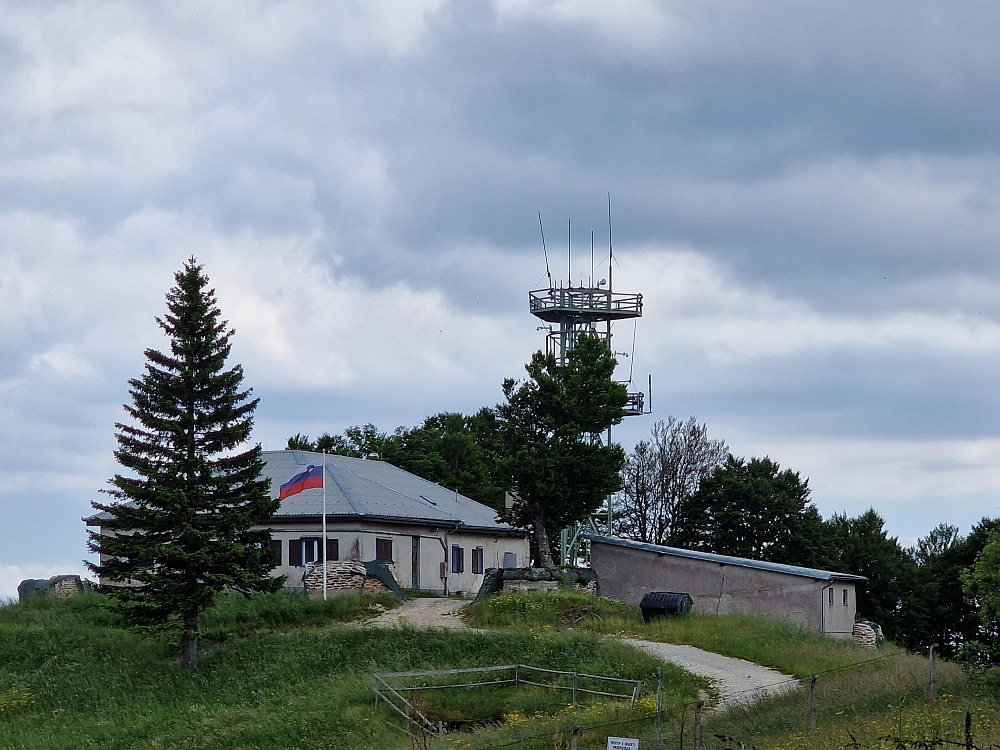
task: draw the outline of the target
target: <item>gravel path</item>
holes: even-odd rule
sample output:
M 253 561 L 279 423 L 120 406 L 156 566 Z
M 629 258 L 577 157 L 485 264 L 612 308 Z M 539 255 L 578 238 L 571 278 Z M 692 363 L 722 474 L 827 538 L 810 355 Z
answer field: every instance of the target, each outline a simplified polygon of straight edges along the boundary
M 405 602 L 399 607 L 366 621 L 365 625 L 390 626 L 408 625 L 419 628 L 431 627 L 448 628 L 463 628 L 467 627 L 457 613 L 469 602 L 457 599 L 437 598 L 415 598 Z
M 797 689 L 800 684 L 792 678 L 774 670 L 745 660 L 724 656 L 686 645 L 678 645 L 625 638 L 622 642 L 663 660 L 672 663 L 693 674 L 708 679 L 720 697 L 714 709 L 721 710 L 738 705 L 751 703 Z M 467 628 L 460 616 L 460 610 L 469 603 L 458 599 L 436 598 L 417 598 L 404 602 L 401 606 L 367 621 L 365 625 L 390 626 L 408 625 L 414 627 Z
M 798 681 L 777 671 L 745 660 L 724 656 L 686 645 L 678 645 L 623 638 L 622 642 L 676 665 L 693 674 L 708 679 L 719 693 L 719 701 L 714 708 L 721 710 L 742 704 L 747 704 L 795 690 L 799 687 Z

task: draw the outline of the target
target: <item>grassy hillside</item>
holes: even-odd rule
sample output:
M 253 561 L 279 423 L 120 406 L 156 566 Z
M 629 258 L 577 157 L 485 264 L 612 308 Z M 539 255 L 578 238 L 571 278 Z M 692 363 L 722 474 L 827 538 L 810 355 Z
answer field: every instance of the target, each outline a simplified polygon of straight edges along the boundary
M 844 667 L 872 657 L 871 651 L 856 647 L 852 642 L 838 641 L 790 623 L 782 623 L 751 616 L 720 617 L 701 615 L 661 619 L 644 624 L 639 608 L 612 599 L 569 591 L 549 593 L 507 593 L 476 602 L 465 610 L 465 620 L 474 627 L 567 628 L 607 634 L 619 634 L 654 641 L 691 645 L 721 654 L 749 660 L 797 677 L 806 677 L 817 672 Z
M 495 633 L 361 628 L 343 622 L 367 614 L 373 600 L 345 597 L 324 604 L 281 595 L 244 602 L 237 597 L 225 600 L 203 620 L 210 637 L 197 671 L 191 675 L 179 668 L 173 643 L 143 639 L 118 627 L 117 617 L 102 596 L 91 595 L 63 602 L 45 598 L 0 608 L 0 747 L 25 748 L 264 748 L 393 748 L 409 746 L 402 735 L 388 728 L 373 711 L 372 672 L 476 666 L 518 662 L 647 680 L 656 663 L 649 657 L 589 633 L 538 634 L 523 630 Z M 667 701 L 673 707 L 693 698 L 699 683 L 678 670 L 667 670 Z M 511 721 L 517 723 L 524 713 L 511 711 Z
M 479 627 L 496 627 L 505 622 L 529 631 L 558 632 L 568 630 L 623 634 L 655 641 L 688 644 L 763 664 L 803 679 L 817 673 L 817 731 L 808 730 L 808 689 L 744 709 L 706 717 L 704 728 L 705 750 L 736 750 L 740 748 L 791 750 L 839 750 L 844 747 L 899 749 L 932 747 L 952 741 L 963 745 L 966 713 L 970 713 L 974 746 L 983 748 L 1000 743 L 1000 693 L 989 680 L 969 678 L 954 665 L 939 662 L 938 691 L 942 698 L 932 709 L 927 706 L 928 659 L 891 646 L 874 652 L 791 625 L 752 617 L 687 616 L 643 623 L 639 609 L 608 599 L 569 592 L 552 594 L 505 594 L 478 602 L 467 610 L 466 621 Z M 668 711 L 665 733 L 668 747 L 679 747 L 682 717 L 685 724 L 685 747 L 691 748 L 691 706 Z M 581 734 L 579 748 L 604 748 L 606 730 L 594 730 Z M 655 727 L 649 723 L 630 734 L 655 745 Z
M 803 629 L 752 618 L 689 617 L 644 625 L 637 610 L 613 601 L 573 594 L 503 596 L 474 605 L 468 616 L 472 623 L 500 628 L 483 632 L 365 628 L 351 623 L 394 601 L 345 596 L 326 603 L 279 595 L 253 599 L 226 598 L 202 619 L 208 637 L 199 669 L 191 675 L 179 668 L 173 642 L 141 638 L 121 628 L 115 613 L 102 596 L 90 595 L 67 601 L 40 599 L 0 608 L 0 748 L 371 748 L 375 750 L 410 747 L 408 739 L 386 725 L 372 705 L 372 672 L 465 667 L 519 662 L 646 681 L 642 700 L 634 710 L 615 702 L 597 701 L 575 709 L 529 688 L 512 695 L 495 689 L 409 693 L 417 702 L 444 719 L 489 721 L 474 732 L 456 732 L 428 749 L 568 748 L 570 727 L 580 724 L 579 750 L 603 750 L 608 735 L 640 737 L 646 750 L 656 747 L 652 674 L 655 660 L 601 636 L 601 632 L 627 633 L 649 639 L 690 643 L 755 660 L 804 677 L 818 671 L 818 730 L 809 732 L 806 689 L 744 710 L 705 716 L 705 750 L 838 750 L 842 748 L 929 749 L 945 740 L 964 744 L 965 711 L 971 711 L 974 746 L 1000 745 L 998 691 L 945 663 L 939 670 L 939 691 L 945 698 L 932 709 L 926 708 L 927 660 L 892 648 L 875 652 L 831 641 Z M 692 708 L 700 682 L 668 666 L 665 673 L 665 747 L 679 748 L 682 719 L 685 750 L 692 748 Z

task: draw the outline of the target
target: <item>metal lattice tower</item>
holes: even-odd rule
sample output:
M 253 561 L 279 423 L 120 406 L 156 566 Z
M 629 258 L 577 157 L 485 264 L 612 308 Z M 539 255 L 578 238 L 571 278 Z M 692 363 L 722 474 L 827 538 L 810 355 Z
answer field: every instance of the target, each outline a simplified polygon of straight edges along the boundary
M 553 281 L 548 264 L 548 256 L 546 251 L 546 272 L 550 286 L 529 292 L 530 312 L 544 322 L 540 329 L 547 330 L 546 343 L 546 354 L 553 355 L 558 365 L 565 365 L 571 352 L 581 335 L 592 335 L 604 340 L 612 353 L 612 324 L 619 321 L 640 318 L 642 314 L 642 294 L 613 293 L 612 286 L 614 256 L 611 240 L 610 194 L 609 197 L 609 247 L 607 280 L 602 279 L 594 286 L 572 286 L 572 252 L 570 243 L 567 270 L 570 281 L 566 285 Z M 589 561 L 589 546 L 581 536 L 586 531 L 598 532 L 598 524 L 606 523 L 609 534 L 613 528 L 612 503 L 608 497 L 606 510 L 593 515 L 584 523 L 579 523 L 562 530 L 560 537 L 560 562 L 564 565 L 575 565 L 581 555 Z M 644 393 L 633 388 L 631 379 L 621 384 L 626 386 L 628 397 L 624 410 L 624 416 L 639 416 L 647 413 Z M 593 267 L 593 239 L 592 235 L 590 284 L 594 284 Z M 545 240 L 539 213 L 539 222 L 544 252 Z M 611 443 L 611 428 L 606 439 Z
M 603 282 L 596 287 L 577 287 L 557 285 L 528 292 L 531 313 L 550 325 L 542 327 L 549 331 L 546 337 L 546 354 L 553 354 L 558 364 L 563 365 L 581 335 L 588 334 L 602 339 L 611 347 L 612 323 L 621 320 L 640 318 L 642 314 L 642 295 L 617 293 L 602 286 Z M 629 389 L 629 402 L 625 406 L 626 415 L 644 415 L 645 394 Z

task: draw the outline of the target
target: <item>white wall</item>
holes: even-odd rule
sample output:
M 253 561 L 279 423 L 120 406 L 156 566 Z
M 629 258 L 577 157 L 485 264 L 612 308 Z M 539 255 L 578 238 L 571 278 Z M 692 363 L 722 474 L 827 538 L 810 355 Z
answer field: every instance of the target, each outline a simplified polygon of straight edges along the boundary
M 484 568 L 502 567 L 505 551 L 517 555 L 517 565 L 528 565 L 529 547 L 527 538 L 466 531 L 453 532 L 437 527 L 406 525 L 376 527 L 372 524 L 341 524 L 330 522 L 327 537 L 338 540 L 340 560 L 353 559 L 368 561 L 375 559 L 378 539 L 391 540 L 396 576 L 401 588 L 411 588 L 413 583 L 413 538 L 418 538 L 418 589 L 426 591 L 471 594 L 477 593 L 483 581 L 483 573 L 473 573 L 473 549 L 483 547 Z M 289 587 L 300 587 L 304 568 L 289 566 L 287 541 L 321 535 L 317 525 L 296 522 L 282 528 L 271 528 L 272 539 L 281 541 L 281 565 L 274 570 L 274 575 L 287 575 Z M 451 549 L 457 545 L 464 551 L 464 571 L 453 572 Z M 442 579 L 442 562 L 445 575 Z

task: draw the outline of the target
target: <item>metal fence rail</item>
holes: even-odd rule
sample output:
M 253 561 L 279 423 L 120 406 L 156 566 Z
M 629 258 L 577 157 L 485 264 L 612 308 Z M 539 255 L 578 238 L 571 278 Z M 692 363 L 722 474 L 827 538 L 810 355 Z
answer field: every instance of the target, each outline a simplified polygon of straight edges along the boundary
M 436 725 L 401 694 L 405 692 L 415 691 L 512 685 L 516 691 L 522 685 L 572 692 L 572 704 L 576 706 L 579 694 L 601 696 L 630 701 L 630 706 L 634 707 L 642 687 L 642 681 L 550 669 L 521 664 L 512 664 L 487 667 L 383 673 L 374 674 L 375 709 L 381 704 L 386 705 L 406 720 L 405 728 L 390 721 L 385 722 L 411 736 L 443 736 L 444 728 L 441 722 Z M 513 672 L 512 677 L 487 681 L 437 684 L 405 685 L 391 683 L 409 678 L 439 678 L 453 675 L 498 673 Z M 631 693 L 619 693 L 583 687 L 579 684 L 581 679 L 607 683 L 615 683 L 632 687 Z M 547 682 L 526 679 L 521 672 L 531 672 L 572 678 L 572 685 L 558 684 L 554 679 Z

